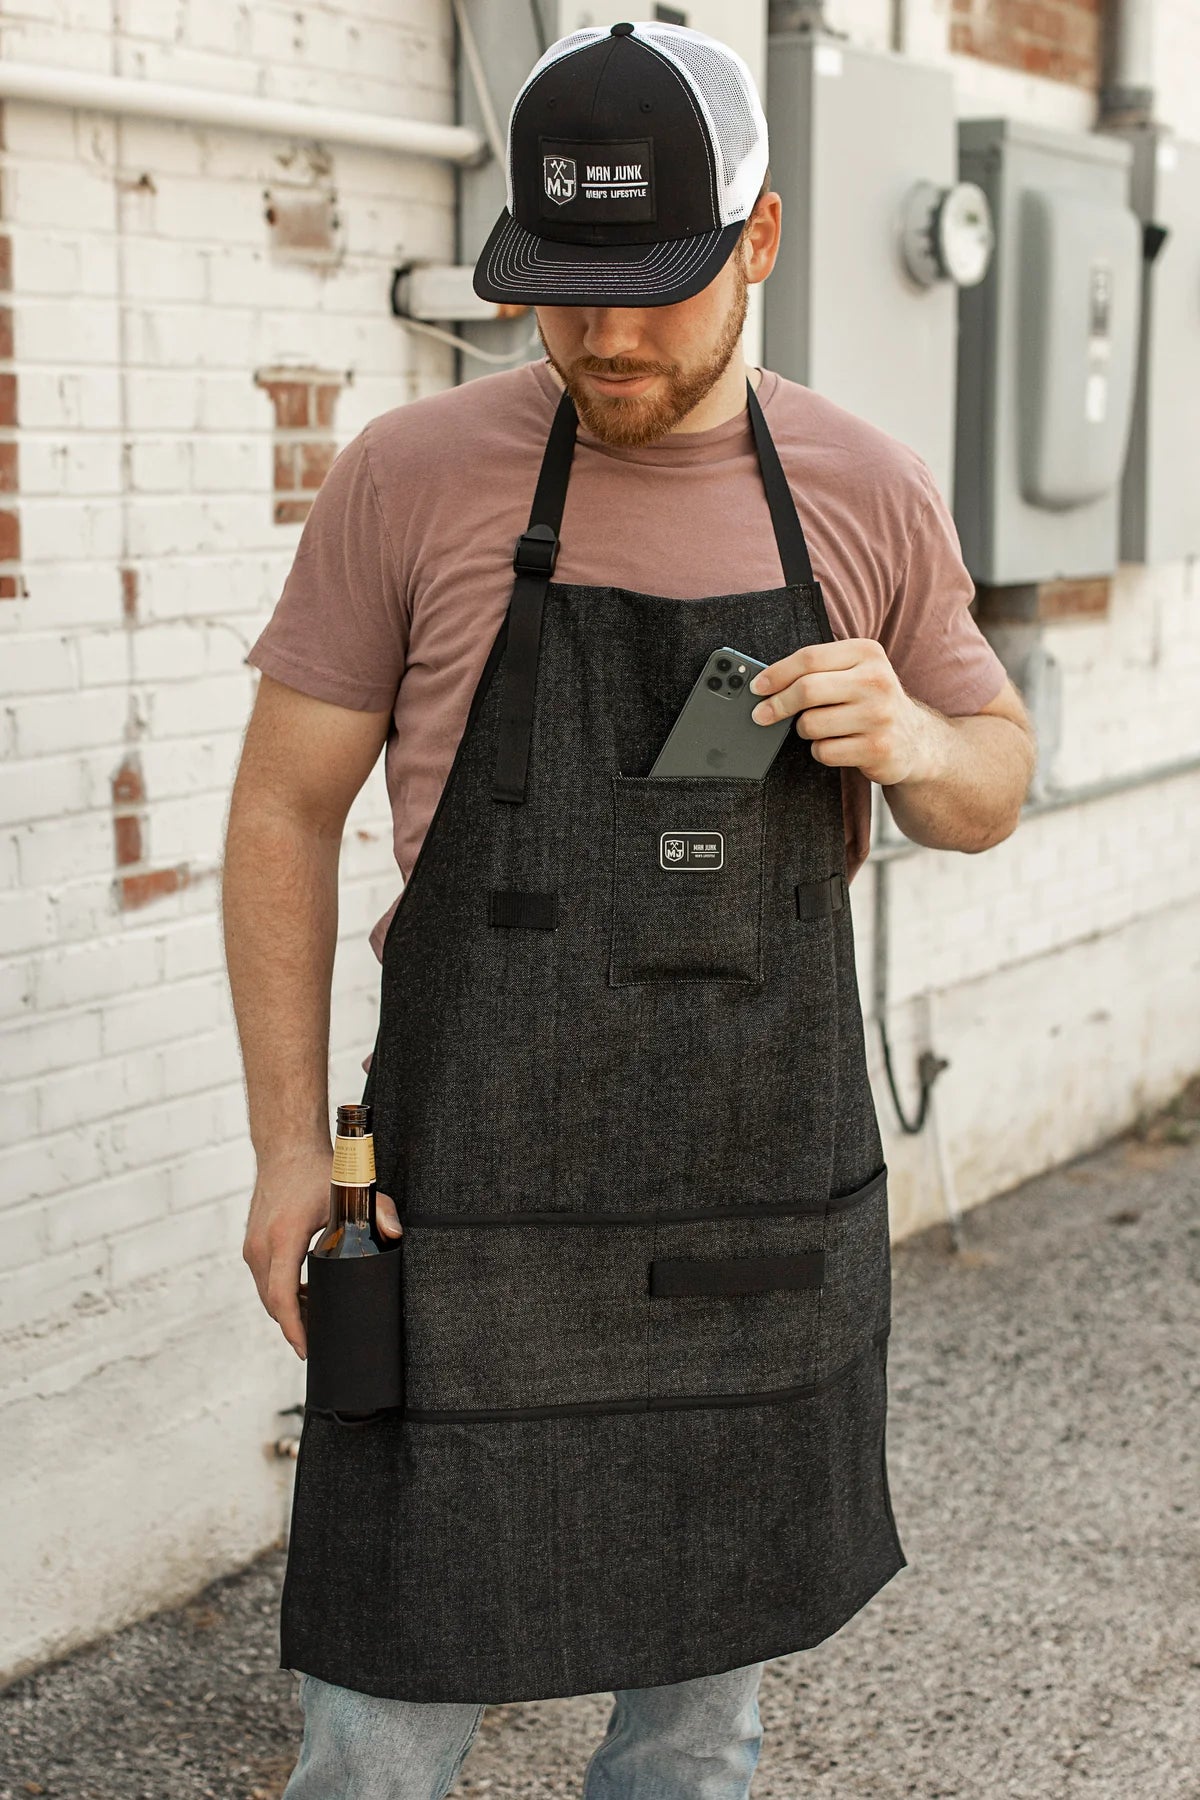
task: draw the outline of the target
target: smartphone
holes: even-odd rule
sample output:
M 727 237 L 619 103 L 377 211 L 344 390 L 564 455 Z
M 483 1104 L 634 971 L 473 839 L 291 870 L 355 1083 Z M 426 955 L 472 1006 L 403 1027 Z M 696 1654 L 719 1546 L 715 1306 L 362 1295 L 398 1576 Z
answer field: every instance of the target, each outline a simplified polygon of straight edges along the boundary
M 758 779 L 765 776 L 794 722 L 791 714 L 765 727 L 749 717 L 761 697 L 750 691 L 748 682 L 767 665 L 751 656 L 724 645 L 711 653 L 649 773 L 651 777 L 718 775 Z

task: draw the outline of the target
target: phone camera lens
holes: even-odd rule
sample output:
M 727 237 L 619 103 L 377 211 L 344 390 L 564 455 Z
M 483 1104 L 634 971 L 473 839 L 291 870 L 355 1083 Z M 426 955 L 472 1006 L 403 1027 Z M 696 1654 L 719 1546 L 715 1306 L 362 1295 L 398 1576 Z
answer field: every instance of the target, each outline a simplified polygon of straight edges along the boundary
M 719 691 L 722 687 L 722 683 L 719 676 L 713 675 L 708 678 L 707 683 L 708 688 L 715 691 Z
M 740 688 L 743 684 L 743 677 L 735 673 L 729 676 L 729 685 L 731 689 L 735 689 Z
M 731 666 L 731 662 L 729 658 L 725 657 L 717 658 L 716 667 L 721 673 L 728 672 Z

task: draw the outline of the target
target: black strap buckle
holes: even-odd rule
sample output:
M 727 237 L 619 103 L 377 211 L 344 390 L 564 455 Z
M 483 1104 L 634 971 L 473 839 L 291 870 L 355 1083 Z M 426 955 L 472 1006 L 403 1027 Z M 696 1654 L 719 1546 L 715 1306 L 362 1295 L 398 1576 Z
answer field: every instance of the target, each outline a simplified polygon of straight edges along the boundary
M 532 526 L 517 539 L 512 566 L 519 575 L 550 577 L 553 573 L 556 565 L 559 547 L 559 536 L 551 526 L 538 524 Z

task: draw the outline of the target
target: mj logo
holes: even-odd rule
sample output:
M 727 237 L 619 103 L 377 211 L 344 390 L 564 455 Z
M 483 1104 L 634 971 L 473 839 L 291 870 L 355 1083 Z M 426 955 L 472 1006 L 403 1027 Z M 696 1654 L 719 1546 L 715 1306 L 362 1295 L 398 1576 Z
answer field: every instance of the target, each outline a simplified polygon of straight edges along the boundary
M 715 870 L 724 867 L 724 835 L 718 831 L 676 831 L 661 833 L 660 838 L 660 868 L 690 871 Z
M 573 159 L 560 156 L 544 156 L 544 187 L 546 195 L 557 204 L 563 204 L 573 199 L 576 193 L 576 165 Z

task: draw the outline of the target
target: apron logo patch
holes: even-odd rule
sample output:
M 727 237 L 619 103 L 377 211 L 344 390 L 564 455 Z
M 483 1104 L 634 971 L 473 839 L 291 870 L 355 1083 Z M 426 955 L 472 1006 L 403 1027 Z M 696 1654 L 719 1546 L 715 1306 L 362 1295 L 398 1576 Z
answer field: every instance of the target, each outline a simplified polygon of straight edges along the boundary
M 669 869 L 714 870 L 723 867 L 723 834 L 719 832 L 664 832 L 660 839 L 660 866 Z
M 567 157 L 546 155 L 543 160 L 545 194 L 558 205 L 565 204 L 574 198 L 577 190 L 577 174 L 575 161 Z

